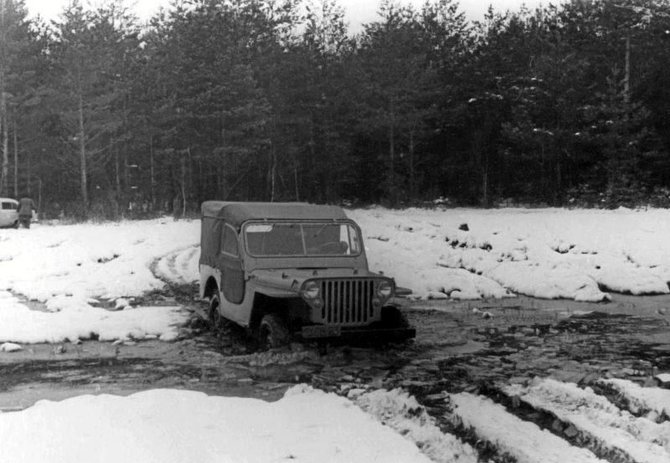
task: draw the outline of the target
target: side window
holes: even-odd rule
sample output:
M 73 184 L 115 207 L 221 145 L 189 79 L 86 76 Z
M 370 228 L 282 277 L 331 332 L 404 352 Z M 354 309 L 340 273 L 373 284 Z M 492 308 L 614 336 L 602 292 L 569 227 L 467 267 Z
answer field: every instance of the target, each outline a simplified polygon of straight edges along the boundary
M 223 230 L 221 250 L 223 253 L 234 256 L 239 256 L 237 235 L 233 228 L 227 225 L 225 225 Z
M 351 254 L 359 254 L 361 251 L 361 245 L 358 232 L 356 230 L 353 226 L 347 224 L 347 231 L 349 239 L 349 250 Z

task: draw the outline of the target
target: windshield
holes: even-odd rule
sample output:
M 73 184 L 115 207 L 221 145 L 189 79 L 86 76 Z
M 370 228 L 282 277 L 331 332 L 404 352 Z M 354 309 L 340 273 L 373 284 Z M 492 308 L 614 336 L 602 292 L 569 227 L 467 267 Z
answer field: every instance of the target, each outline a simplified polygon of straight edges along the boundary
M 347 256 L 360 254 L 360 238 L 356 229 L 353 225 L 346 223 L 308 223 L 282 222 L 280 223 L 250 223 L 245 228 L 245 233 L 247 249 L 250 254 L 258 257 L 267 256 Z

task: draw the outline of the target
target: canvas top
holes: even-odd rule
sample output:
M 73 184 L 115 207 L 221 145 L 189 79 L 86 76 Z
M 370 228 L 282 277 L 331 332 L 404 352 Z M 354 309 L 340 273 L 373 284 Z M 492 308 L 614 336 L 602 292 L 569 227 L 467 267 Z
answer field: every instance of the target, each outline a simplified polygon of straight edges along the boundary
M 230 225 L 238 226 L 248 220 L 323 220 L 331 220 L 346 219 L 347 217 L 343 209 L 339 206 L 321 205 L 294 202 L 288 203 L 248 202 L 205 201 L 202 205 L 202 217 L 224 218 Z

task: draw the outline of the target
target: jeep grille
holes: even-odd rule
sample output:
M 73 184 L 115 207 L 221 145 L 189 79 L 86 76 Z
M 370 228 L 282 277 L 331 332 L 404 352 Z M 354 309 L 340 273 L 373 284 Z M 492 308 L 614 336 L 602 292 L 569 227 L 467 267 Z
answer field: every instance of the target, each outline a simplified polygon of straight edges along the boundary
M 360 325 L 374 320 L 374 310 L 373 301 L 375 286 L 373 279 L 336 279 L 320 281 L 321 294 L 324 304 L 319 313 L 320 319 L 316 316 L 315 322 L 322 323 L 344 325 Z

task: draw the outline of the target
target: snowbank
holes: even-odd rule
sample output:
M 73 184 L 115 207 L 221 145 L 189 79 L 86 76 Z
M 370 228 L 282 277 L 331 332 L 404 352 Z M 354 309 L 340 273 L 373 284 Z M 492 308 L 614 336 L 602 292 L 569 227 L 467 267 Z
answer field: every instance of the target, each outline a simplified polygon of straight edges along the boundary
M 375 462 L 422 463 L 430 461 L 416 446 L 389 428 L 383 426 L 346 399 L 302 386 L 296 386 L 277 402 L 269 403 L 254 399 L 216 397 L 197 392 L 173 390 L 152 390 L 125 397 L 106 395 L 95 396 L 85 395 L 59 402 L 41 401 L 25 411 L 0 414 L 0 435 L 2 439 L 0 461 L 25 463 L 118 462 L 202 463 L 213 462 L 262 462 L 279 461 L 365 463 Z
M 668 294 L 670 277 L 670 244 L 666 236 L 670 215 L 668 210 L 635 211 L 624 209 L 613 211 L 549 209 L 511 209 L 489 210 L 467 209 L 431 210 L 414 209 L 395 211 L 377 208 L 347 212 L 362 227 L 371 267 L 396 277 L 398 285 L 412 288 L 418 297 L 484 298 L 503 297 L 516 293 L 542 298 L 563 298 L 581 301 L 600 301 L 609 299 L 606 290 L 635 294 Z

